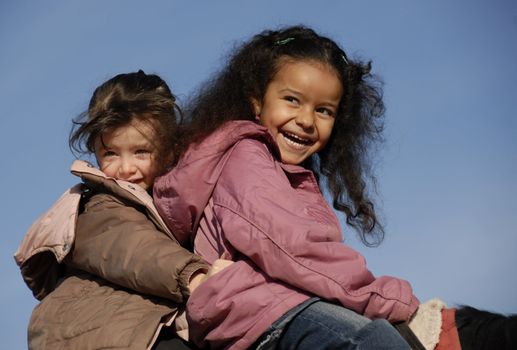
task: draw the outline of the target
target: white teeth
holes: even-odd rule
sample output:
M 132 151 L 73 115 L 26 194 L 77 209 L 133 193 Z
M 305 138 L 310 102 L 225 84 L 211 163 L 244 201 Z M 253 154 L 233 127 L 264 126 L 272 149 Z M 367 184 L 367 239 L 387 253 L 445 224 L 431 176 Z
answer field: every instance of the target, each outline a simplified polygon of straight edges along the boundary
M 301 151 L 306 149 L 311 143 L 311 141 L 290 133 L 284 132 L 280 133 L 283 137 L 284 142 L 288 145 L 293 149 L 299 150 Z
M 298 136 L 298 135 L 287 132 L 284 132 L 285 135 L 289 136 L 289 138 L 301 141 L 299 143 L 306 145 L 306 144 L 310 143 L 310 140 L 308 139 L 303 138 Z M 296 142 L 293 140 L 288 140 L 291 141 L 294 143 Z
M 287 138 L 285 138 L 285 141 L 290 144 L 294 146 L 301 147 L 299 146 L 304 146 L 304 144 L 296 142 L 293 141 Z

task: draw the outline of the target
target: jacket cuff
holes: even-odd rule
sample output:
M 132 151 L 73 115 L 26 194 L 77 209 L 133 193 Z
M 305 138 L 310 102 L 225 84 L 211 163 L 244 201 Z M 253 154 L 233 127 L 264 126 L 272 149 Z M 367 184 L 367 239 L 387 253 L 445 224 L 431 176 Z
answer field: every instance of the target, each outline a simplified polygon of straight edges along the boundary
M 418 299 L 413 295 L 411 295 L 411 299 L 406 302 L 399 300 L 394 301 L 394 303 L 390 313 L 386 317 L 390 323 L 401 322 L 405 322 L 409 320 L 416 311 L 420 303 Z
M 198 272 L 207 273 L 209 268 L 208 264 L 204 262 L 194 262 L 189 264 L 184 268 L 179 277 L 179 281 L 180 281 L 179 285 L 184 299 L 186 300 L 190 296 L 189 283 L 191 278 L 194 274 Z
M 410 303 L 408 307 L 409 311 L 409 315 L 406 320 L 407 321 L 409 321 L 413 316 L 417 310 L 420 304 L 420 302 L 413 294 Z

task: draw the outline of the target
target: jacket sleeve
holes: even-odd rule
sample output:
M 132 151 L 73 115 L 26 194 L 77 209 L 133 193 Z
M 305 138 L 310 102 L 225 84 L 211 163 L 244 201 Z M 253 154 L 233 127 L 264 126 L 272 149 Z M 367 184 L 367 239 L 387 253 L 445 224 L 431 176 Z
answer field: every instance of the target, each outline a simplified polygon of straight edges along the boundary
M 408 282 L 397 278 L 384 276 L 376 279 L 367 268 L 363 257 L 341 241 L 339 226 L 327 218 L 333 214 L 326 203 L 320 203 L 319 208 L 327 208 L 329 216 L 321 212 L 315 214 L 314 200 L 325 201 L 319 192 L 309 202 L 294 190 L 286 175 L 264 145 L 257 141 L 248 139 L 240 142 L 234 149 L 225 166 L 213 194 L 214 210 L 229 243 L 239 252 L 249 258 L 269 276 L 328 300 L 337 302 L 370 318 L 384 318 L 393 322 L 408 319 L 419 305 Z
M 166 298 L 176 302 L 184 302 L 189 295 L 188 285 L 190 278 L 195 271 L 207 271 L 207 264 L 199 257 L 181 246 L 164 233 L 158 230 L 145 214 L 136 208 L 109 194 L 101 193 L 95 195 L 86 203 L 84 212 L 78 216 L 76 238 L 73 250 L 67 257 L 66 263 L 71 266 L 88 272 L 103 278 L 111 282 L 133 290 L 137 292 Z

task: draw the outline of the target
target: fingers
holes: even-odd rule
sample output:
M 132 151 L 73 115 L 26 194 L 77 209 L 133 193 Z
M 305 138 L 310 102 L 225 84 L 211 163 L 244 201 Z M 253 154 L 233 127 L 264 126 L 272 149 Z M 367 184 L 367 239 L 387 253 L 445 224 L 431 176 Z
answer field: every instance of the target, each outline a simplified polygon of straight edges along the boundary
M 220 270 L 221 270 L 229 266 L 234 263 L 233 261 L 224 259 L 216 259 L 213 264 L 213 266 L 215 266 Z
M 196 272 L 191 276 L 188 287 L 191 294 L 207 277 L 209 275 L 201 272 L 200 272 Z
M 211 267 L 209 269 L 207 273 L 207 277 L 213 276 L 215 274 L 221 271 L 225 268 L 233 264 L 233 261 L 224 259 L 216 259 L 213 263 Z
M 220 257 L 220 259 L 231 260 L 232 256 L 231 255 L 228 251 L 224 251 Z

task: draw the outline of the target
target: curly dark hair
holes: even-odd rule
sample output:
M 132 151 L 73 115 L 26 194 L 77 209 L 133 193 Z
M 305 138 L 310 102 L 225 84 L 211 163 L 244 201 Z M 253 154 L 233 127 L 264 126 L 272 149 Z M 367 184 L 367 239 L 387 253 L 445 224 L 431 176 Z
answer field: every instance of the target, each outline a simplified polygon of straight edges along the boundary
M 267 87 L 286 60 L 303 60 L 316 61 L 331 67 L 335 71 L 343 86 L 343 94 L 339 104 L 331 137 L 325 148 L 302 165 L 314 171 L 322 185 L 321 175 L 326 178 L 325 185 L 333 198 L 333 206 L 337 210 L 345 213 L 348 224 L 357 230 L 363 243 L 367 245 L 376 245 L 382 241 L 384 232 L 375 212 L 373 203 L 366 188 L 374 183 L 369 154 L 375 142 L 382 140 L 383 118 L 385 109 L 382 99 L 382 85 L 378 78 L 371 74 L 371 62 L 365 63 L 349 59 L 345 53 L 333 40 L 319 35 L 312 29 L 302 26 L 294 26 L 279 30 L 267 30 L 255 36 L 249 41 L 236 48 L 226 67 L 205 84 L 203 88 L 191 99 L 186 110 L 189 117 L 189 123 L 186 144 L 199 141 L 228 120 L 254 120 L 254 112 L 252 100 L 263 101 Z
M 108 80 L 96 88 L 89 103 L 88 110 L 80 114 L 74 121 L 70 132 L 69 143 L 70 148 L 74 154 L 95 154 L 95 139 L 104 133 L 128 124 L 135 119 L 148 122 L 156 134 L 156 138 L 151 141 L 158 151 L 157 168 L 159 175 L 169 169 L 178 157 L 180 149 L 177 144 L 180 137 L 180 124 L 182 116 L 181 111 L 175 102 L 175 97 L 164 80 L 157 75 L 145 73 L 141 69 L 137 72 L 120 74 Z

